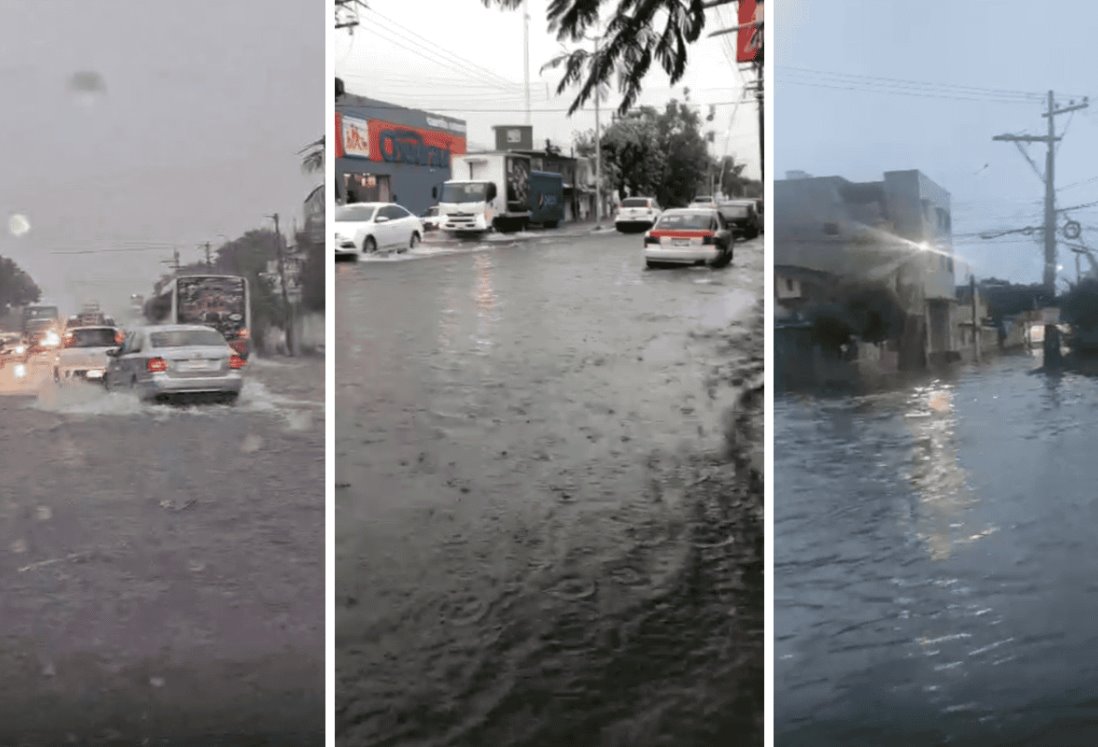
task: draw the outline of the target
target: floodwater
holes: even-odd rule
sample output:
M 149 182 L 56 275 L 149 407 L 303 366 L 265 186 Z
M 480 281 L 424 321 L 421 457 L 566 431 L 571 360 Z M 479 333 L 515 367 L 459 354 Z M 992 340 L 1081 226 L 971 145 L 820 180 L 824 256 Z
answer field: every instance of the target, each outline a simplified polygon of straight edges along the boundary
M 317 744 L 324 740 L 324 361 L 318 360 L 269 361 L 253 359 L 247 368 L 245 388 L 236 407 L 144 405 L 128 393 L 109 393 L 93 384 L 55 387 L 48 366 L 33 366 L 32 386 L 17 386 L 9 370 L 0 368 L 0 451 L 3 465 L 0 511 L 0 669 L 5 675 L 0 696 L 0 745 L 184 745 Z
M 980 367 L 967 367 L 948 377 L 859 396 L 831 397 L 779 396 L 775 404 L 775 734 L 779 745 L 1098 744 L 1098 586 L 1093 573 L 1098 504 L 1096 444 L 1098 440 L 1098 377 L 1034 374 L 1040 361 L 1025 355 L 997 359 Z
M 725 448 L 725 412 L 761 374 L 762 241 L 741 245 L 729 268 L 645 271 L 640 236 L 601 235 L 471 246 L 419 261 L 343 263 L 336 283 L 336 542 L 337 732 L 341 745 L 665 745 L 760 744 L 762 736 L 762 619 L 761 496 L 748 478 L 750 459 L 731 459 Z M 753 438 L 740 451 L 761 448 L 761 414 Z

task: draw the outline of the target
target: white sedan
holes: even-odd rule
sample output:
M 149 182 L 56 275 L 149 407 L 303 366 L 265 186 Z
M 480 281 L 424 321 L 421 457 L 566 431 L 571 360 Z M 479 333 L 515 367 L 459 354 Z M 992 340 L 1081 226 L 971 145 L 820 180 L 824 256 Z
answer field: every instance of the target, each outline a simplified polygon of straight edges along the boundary
M 108 351 L 117 347 L 122 342 L 120 332 L 115 327 L 99 325 L 95 326 L 72 327 L 66 330 L 63 337 L 63 347 L 57 355 L 54 370 L 54 380 L 59 383 L 94 380 L 101 381 L 110 361 Z
M 370 254 L 381 251 L 403 252 L 416 247 L 423 238 L 424 227 L 420 219 L 401 206 L 393 203 L 352 203 L 335 207 L 336 235 L 335 250 L 337 255 L 351 255 Z

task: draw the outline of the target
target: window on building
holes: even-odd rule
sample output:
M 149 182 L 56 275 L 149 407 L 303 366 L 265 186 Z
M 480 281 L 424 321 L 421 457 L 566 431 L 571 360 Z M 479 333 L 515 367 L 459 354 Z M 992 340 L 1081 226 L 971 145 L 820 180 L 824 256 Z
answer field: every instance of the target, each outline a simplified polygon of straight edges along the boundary
M 786 281 L 787 290 L 791 292 L 794 291 L 794 283 L 793 279 L 787 278 Z

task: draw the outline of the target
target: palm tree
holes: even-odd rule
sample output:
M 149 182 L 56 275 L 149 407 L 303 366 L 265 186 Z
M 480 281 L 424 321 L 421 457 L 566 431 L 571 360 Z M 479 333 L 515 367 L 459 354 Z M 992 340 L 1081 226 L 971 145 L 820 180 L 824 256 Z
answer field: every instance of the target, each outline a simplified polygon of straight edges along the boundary
M 635 103 L 641 91 L 643 78 L 656 61 L 670 77 L 673 86 L 685 73 L 688 56 L 687 47 L 699 38 L 705 25 L 705 0 L 619 0 L 614 17 L 605 28 L 598 54 L 584 49 L 563 53 L 549 61 L 542 69 L 564 67 L 564 74 L 556 89 L 559 95 L 578 82 L 581 86 L 568 111 L 571 115 L 593 97 L 597 86 L 609 83 L 620 66 L 624 74 L 617 81 L 623 99 L 618 109 L 622 115 Z M 588 29 L 599 24 L 599 8 L 605 0 L 551 0 L 547 13 L 550 30 L 556 32 L 558 40 L 582 41 Z M 481 0 L 487 6 L 493 5 L 512 10 L 521 6 L 524 0 Z M 662 20 L 662 30 L 657 29 L 657 23 Z
M 302 155 L 302 170 L 308 174 L 321 173 L 324 169 L 325 145 L 325 137 L 323 136 L 316 140 L 310 143 L 302 149 L 298 151 L 298 155 Z

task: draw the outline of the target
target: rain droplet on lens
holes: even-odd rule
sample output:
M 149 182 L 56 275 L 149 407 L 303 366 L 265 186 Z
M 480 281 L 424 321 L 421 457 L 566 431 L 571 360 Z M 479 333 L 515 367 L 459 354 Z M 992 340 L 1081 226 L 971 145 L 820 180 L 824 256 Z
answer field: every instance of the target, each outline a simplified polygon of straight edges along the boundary
M 9 217 L 8 224 L 9 232 L 16 237 L 21 237 L 25 235 L 30 231 L 31 225 L 26 216 L 21 214 L 13 214 Z
M 155 676 L 150 678 L 149 682 L 152 687 L 157 688 L 162 688 L 165 684 L 164 678 Z
M 36 518 L 40 521 L 49 521 L 52 517 L 52 509 L 47 506 L 39 506 L 36 510 Z
M 23 539 L 16 539 L 11 543 L 10 548 L 11 552 L 17 554 L 22 554 L 27 552 L 28 547 L 27 542 Z

